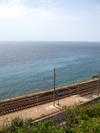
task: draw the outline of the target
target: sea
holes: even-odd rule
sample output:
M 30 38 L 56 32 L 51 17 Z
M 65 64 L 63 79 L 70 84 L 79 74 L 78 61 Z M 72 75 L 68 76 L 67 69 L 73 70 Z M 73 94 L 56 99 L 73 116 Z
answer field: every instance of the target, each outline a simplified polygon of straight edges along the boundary
M 17 42 L 0 42 L 0 100 L 9 98 L 21 95 L 32 93 L 39 91 L 48 90 L 52 88 L 53 88 L 54 80 L 54 67 L 55 69 L 55 86 L 57 87 L 74 83 L 79 82 L 86 80 L 91 79 L 93 75 L 98 75 L 100 68 L 100 42 L 70 42 L 58 41 L 60 42 L 54 41 L 41 41 L 37 42 L 33 41 L 29 41 L 23 42 L 25 41 Z

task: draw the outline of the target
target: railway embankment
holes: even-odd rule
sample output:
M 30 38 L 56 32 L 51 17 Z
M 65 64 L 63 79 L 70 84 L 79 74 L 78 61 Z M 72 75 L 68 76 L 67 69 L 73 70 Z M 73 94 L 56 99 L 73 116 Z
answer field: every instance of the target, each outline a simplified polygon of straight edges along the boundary
M 39 105 L 46 104 L 44 103 L 52 102 L 54 100 L 53 97 L 53 89 L 49 90 L 47 90 L 42 92 L 31 94 L 19 97 L 5 100 L 1 100 L 0 103 L 0 115 L 2 115 L 18 111 L 29 108 Z M 59 95 L 55 94 L 55 100 L 60 99 L 61 99 L 74 95 L 86 96 L 84 97 L 94 94 L 98 93 L 97 92 L 97 86 L 98 80 L 96 79 L 93 80 L 90 80 L 78 83 L 57 88 L 56 87 L 56 92 L 61 95 Z
M 28 118 L 32 118 L 33 121 L 37 122 L 41 120 L 42 121 L 43 121 L 54 118 L 54 123 L 61 123 L 61 119 L 63 123 L 65 118 L 64 112 L 62 108 L 64 106 L 70 107 L 74 105 L 82 106 L 86 106 L 90 105 L 93 101 L 96 102 L 100 102 L 100 97 L 98 97 L 96 96 L 97 90 L 97 86 L 98 80 L 96 79 L 92 80 L 91 80 L 84 82 L 78 83 L 71 85 L 58 88 L 56 88 L 56 91 L 60 93 L 62 95 L 60 96 L 55 95 L 55 106 L 53 106 L 53 90 L 47 91 L 42 92 L 25 96 L 12 99 L 11 98 L 9 103 L 9 100 L 5 100 L 1 101 L 1 102 L 2 107 L 0 109 L 1 113 L 0 120 L 0 128 L 2 128 L 3 124 L 12 120 L 12 118 L 16 118 L 18 116 L 25 119 Z M 59 106 L 58 104 L 59 101 Z M 93 98 L 94 97 L 96 98 Z

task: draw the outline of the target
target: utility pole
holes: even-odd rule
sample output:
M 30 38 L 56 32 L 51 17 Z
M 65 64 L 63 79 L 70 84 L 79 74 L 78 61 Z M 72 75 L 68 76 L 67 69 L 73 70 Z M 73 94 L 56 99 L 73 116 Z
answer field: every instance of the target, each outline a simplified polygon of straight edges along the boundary
M 78 82 L 78 96 L 79 94 L 79 87 L 80 79 Z
M 54 85 L 53 98 L 53 106 L 55 106 L 55 67 L 54 69 Z
M 35 89 L 37 90 L 37 112 L 38 110 L 38 95 L 39 89 Z
M 99 96 L 99 84 L 100 76 L 100 72 L 99 70 L 98 80 L 97 91 L 97 96 Z

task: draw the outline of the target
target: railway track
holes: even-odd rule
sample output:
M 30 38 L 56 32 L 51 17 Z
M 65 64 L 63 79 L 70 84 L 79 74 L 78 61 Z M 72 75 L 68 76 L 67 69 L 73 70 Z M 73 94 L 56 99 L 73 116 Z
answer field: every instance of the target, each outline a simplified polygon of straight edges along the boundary
M 17 111 L 32 107 L 42 104 L 53 101 L 53 91 L 45 91 L 45 92 L 34 94 L 30 96 L 24 96 L 20 98 L 17 98 L 9 100 L 0 101 L 0 115 L 6 114 Z M 82 96 L 85 96 L 91 94 L 96 93 L 97 89 L 97 83 L 98 83 L 97 79 L 95 80 L 82 83 L 78 83 L 74 85 L 69 85 L 69 86 L 57 89 L 56 90 L 57 92 L 61 94 L 61 95 L 59 98 L 58 95 L 55 95 L 55 99 L 57 100 L 58 98 L 61 99 L 72 95 L 76 95 L 78 94 Z M 38 98 L 38 102 L 37 104 L 37 100 Z

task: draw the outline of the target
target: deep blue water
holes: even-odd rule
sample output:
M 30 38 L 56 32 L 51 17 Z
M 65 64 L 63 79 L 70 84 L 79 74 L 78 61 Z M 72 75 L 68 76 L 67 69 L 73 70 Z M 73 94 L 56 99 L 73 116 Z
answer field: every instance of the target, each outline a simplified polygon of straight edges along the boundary
M 98 42 L 0 42 L 0 99 L 4 99 L 10 97 L 12 97 L 16 95 L 20 95 L 28 93 L 35 92 L 37 88 L 41 91 L 42 90 L 53 88 L 53 84 L 48 84 L 42 79 L 44 78 L 48 81 L 53 83 L 53 71 L 55 66 L 56 72 L 56 87 L 66 84 L 77 82 L 79 80 L 83 80 L 90 79 L 93 75 L 97 75 L 100 69 L 100 43 Z

